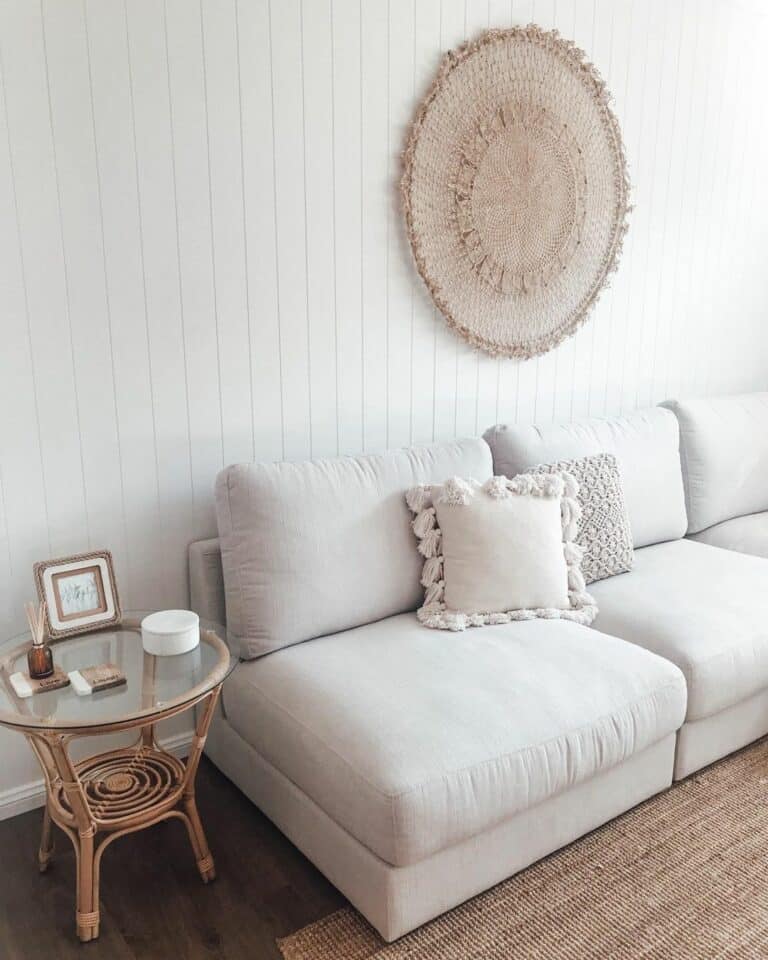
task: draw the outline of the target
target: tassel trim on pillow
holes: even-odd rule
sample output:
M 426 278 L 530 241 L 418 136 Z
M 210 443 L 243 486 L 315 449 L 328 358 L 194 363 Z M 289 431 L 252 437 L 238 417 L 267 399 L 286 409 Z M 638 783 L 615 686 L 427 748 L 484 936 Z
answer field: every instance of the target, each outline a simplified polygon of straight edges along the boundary
M 418 550 L 425 558 L 421 580 L 425 590 L 424 604 L 417 612 L 418 619 L 427 627 L 461 632 L 468 627 L 535 619 L 563 619 L 590 626 L 598 612 L 595 601 L 587 591 L 580 565 L 584 550 L 575 542 L 581 509 L 577 499 L 578 483 L 571 474 L 563 471 L 549 474 L 522 474 L 510 479 L 499 476 L 492 477 L 478 489 L 497 500 L 516 495 L 560 498 L 564 558 L 567 566 L 569 608 L 522 609 L 490 613 L 465 613 L 447 609 L 444 600 L 445 583 L 443 576 L 442 533 L 437 523 L 434 502 L 465 506 L 476 493 L 476 488 L 460 478 L 453 478 L 438 487 L 422 484 L 406 492 L 406 501 L 414 516 L 412 528 L 419 542 Z

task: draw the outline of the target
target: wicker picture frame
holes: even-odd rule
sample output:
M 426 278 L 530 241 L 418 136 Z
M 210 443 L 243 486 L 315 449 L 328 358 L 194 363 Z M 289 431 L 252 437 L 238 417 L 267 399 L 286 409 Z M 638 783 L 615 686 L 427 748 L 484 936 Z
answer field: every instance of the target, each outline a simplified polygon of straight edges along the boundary
M 46 603 L 46 630 L 49 638 L 56 640 L 104 628 L 121 622 L 122 614 L 111 551 L 101 550 L 37 562 L 33 566 L 35 582 L 39 598 Z

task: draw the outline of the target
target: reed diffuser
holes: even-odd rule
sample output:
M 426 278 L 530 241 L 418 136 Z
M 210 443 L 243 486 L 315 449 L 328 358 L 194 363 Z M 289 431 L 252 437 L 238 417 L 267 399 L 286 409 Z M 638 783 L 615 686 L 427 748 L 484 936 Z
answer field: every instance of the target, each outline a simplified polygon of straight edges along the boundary
M 31 601 L 25 604 L 26 613 L 32 637 L 32 646 L 29 650 L 27 656 L 30 679 L 43 679 L 52 675 L 54 671 L 53 658 L 51 648 L 45 641 L 46 602 L 42 601 L 37 608 Z

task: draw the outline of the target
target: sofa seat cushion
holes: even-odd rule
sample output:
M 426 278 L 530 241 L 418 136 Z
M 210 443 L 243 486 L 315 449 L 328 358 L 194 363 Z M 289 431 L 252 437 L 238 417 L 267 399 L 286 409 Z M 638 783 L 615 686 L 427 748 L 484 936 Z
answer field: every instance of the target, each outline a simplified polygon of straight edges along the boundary
M 342 827 L 386 862 L 399 866 L 413 863 L 490 827 L 612 767 L 676 730 L 684 719 L 686 694 L 684 680 L 676 667 L 638 647 L 570 622 L 539 620 L 490 626 L 482 630 L 451 634 L 424 629 L 413 614 L 402 615 L 284 649 L 259 660 L 241 665 L 224 686 L 224 710 L 233 728 Z
M 690 535 L 692 539 L 717 547 L 748 554 L 768 558 L 768 511 L 739 517 L 717 524 L 698 533 Z
M 592 625 L 597 629 L 621 637 L 654 652 L 678 665 L 688 684 L 688 720 L 699 720 L 740 702 L 768 686 L 768 563 L 763 559 L 686 540 L 650 546 L 635 552 L 635 563 L 632 571 L 590 586 L 600 612 Z

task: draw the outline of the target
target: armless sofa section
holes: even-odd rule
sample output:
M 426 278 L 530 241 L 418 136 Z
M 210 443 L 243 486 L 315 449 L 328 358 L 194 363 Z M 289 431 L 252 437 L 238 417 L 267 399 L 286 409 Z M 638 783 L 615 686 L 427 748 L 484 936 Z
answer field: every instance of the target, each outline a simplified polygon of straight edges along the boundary
M 633 570 L 589 585 L 599 609 L 593 628 L 640 645 L 678 666 L 686 678 L 688 701 L 685 723 L 679 733 L 674 778 L 682 778 L 768 732 L 768 562 L 768 542 L 761 558 L 713 546 L 700 538 L 703 526 L 731 517 L 739 509 L 768 508 L 768 393 L 669 404 L 610 420 L 589 420 L 543 427 L 495 427 L 486 432 L 497 472 L 517 473 L 539 463 L 606 450 L 615 454 L 620 466 L 635 547 Z M 734 546 L 723 538 L 722 546 Z
M 541 428 L 498 426 L 476 439 L 360 457 L 287 464 L 246 464 L 222 471 L 215 491 L 220 539 L 196 542 L 189 550 L 193 607 L 202 615 L 227 624 L 244 660 L 227 683 L 206 747 L 209 756 L 356 906 L 387 940 L 393 940 L 669 786 L 672 781 L 768 731 L 768 610 L 763 610 L 768 561 L 683 538 L 689 531 L 677 412 L 657 407 L 628 417 Z M 483 481 L 494 472 L 513 475 L 540 463 L 609 450 L 621 466 L 636 551 L 633 571 L 590 585 L 601 611 L 592 629 L 561 620 L 520 622 L 449 633 L 421 627 L 413 613 L 421 598 L 419 561 L 402 492 L 410 485 L 460 475 Z
M 493 472 L 491 450 L 483 439 L 475 439 L 373 456 L 291 464 L 250 464 L 228 468 L 217 480 L 216 499 L 228 627 L 245 659 L 224 689 L 222 708 L 209 735 L 207 750 L 214 762 L 238 784 L 390 941 L 670 785 L 673 773 L 675 734 L 685 717 L 686 683 L 677 666 L 637 646 L 563 620 L 513 623 L 453 635 L 420 626 L 414 612 L 421 600 L 420 563 L 403 494 L 409 486 L 457 475 L 486 480 Z M 191 551 L 194 604 L 201 614 L 221 615 L 215 544 L 196 544 Z

